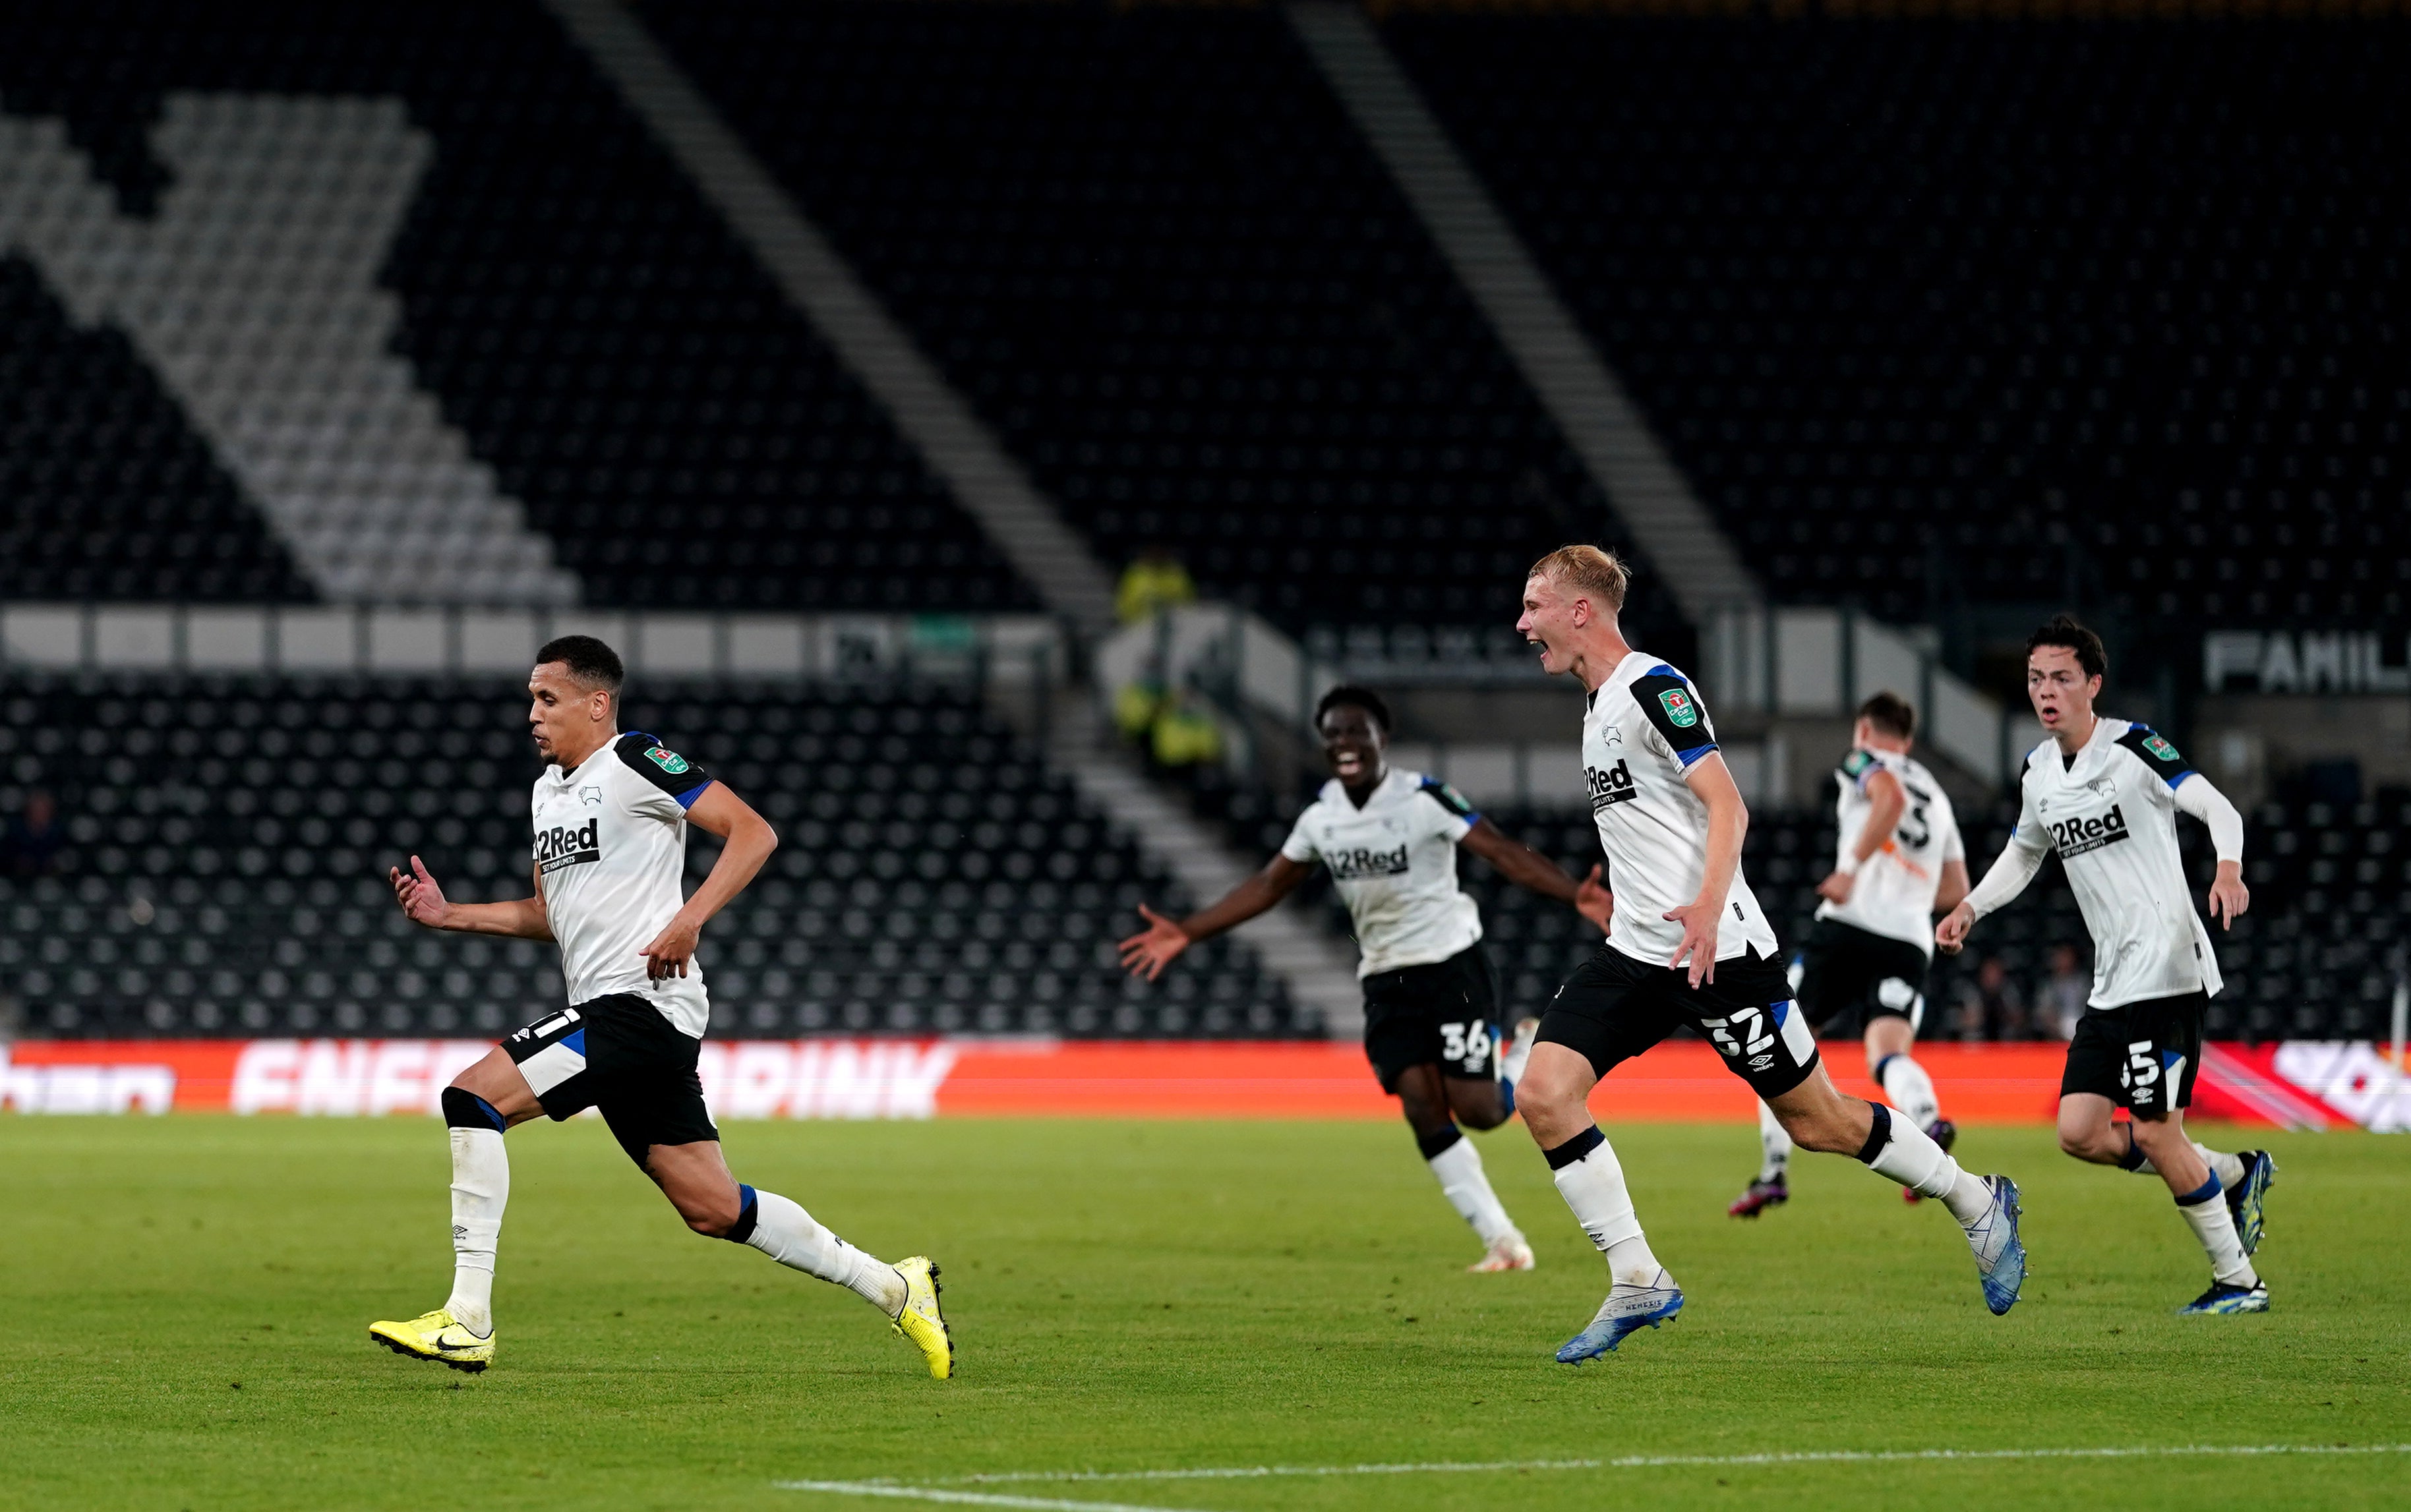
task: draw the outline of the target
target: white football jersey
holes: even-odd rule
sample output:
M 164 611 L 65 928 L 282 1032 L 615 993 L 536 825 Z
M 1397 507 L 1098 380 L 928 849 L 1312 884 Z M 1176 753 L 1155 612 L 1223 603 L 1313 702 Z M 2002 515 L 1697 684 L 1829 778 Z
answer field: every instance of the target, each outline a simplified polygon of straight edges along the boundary
M 647 999 L 679 1031 L 700 1040 L 708 1025 L 709 1004 L 699 960 L 690 959 L 685 976 L 650 981 L 641 951 L 683 906 L 686 810 L 713 780 L 708 774 L 643 733 L 617 736 L 570 773 L 551 765 L 535 782 L 532 796 L 533 852 L 549 928 L 560 946 L 569 1004 L 577 1005 L 619 993 Z
M 1874 805 L 1866 788 L 1878 772 L 1889 772 L 1901 783 L 1907 805 L 1893 832 L 1859 869 L 1847 904 L 1822 903 L 1816 915 L 1917 946 L 1930 958 L 1934 948 L 1933 908 L 1944 865 L 1965 859 L 1964 845 L 1949 797 L 1928 771 L 1906 753 L 1854 748 L 1836 770 L 1838 835 L 1836 865 L 1852 852 Z
M 2176 834 L 2174 790 L 2194 772 L 2171 745 L 2146 726 L 2103 718 L 2070 765 L 2054 741 L 2046 740 L 2030 753 L 2021 780 L 2022 807 L 2013 842 L 2034 851 L 2056 850 L 2095 944 L 2095 973 L 2089 1004 L 2098 1009 L 2199 991 L 2214 996 L 2224 987 L 2210 937 L 2192 902 Z
M 1708 829 L 1708 809 L 1684 780 L 1688 768 L 1717 749 L 1711 721 L 1695 688 L 1684 675 L 1653 656 L 1636 651 L 1628 656 L 1587 701 L 1583 726 L 1583 756 L 1588 798 L 1608 864 L 1608 881 L 1615 902 L 1608 944 L 1637 960 L 1663 967 L 1682 943 L 1682 927 L 1662 915 L 1695 899 L 1702 881 Z M 1776 938 L 1737 863 L 1720 923 L 1717 959 L 1729 959 L 1751 951 L 1772 959 L 1778 952 Z
M 1392 769 L 1358 809 L 1337 778 L 1329 781 L 1299 818 L 1280 852 L 1294 863 L 1324 865 L 1350 911 L 1361 952 L 1359 979 L 1400 967 L 1443 962 L 1470 947 L 1483 936 L 1477 904 L 1458 887 L 1455 848 L 1481 817 L 1447 784 L 1417 773 Z

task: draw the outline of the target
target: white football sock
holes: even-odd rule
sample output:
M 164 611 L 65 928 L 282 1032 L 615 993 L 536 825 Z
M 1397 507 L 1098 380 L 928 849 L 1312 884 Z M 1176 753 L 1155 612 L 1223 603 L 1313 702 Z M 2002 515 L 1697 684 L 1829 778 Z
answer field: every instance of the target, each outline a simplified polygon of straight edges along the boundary
M 849 1288 L 893 1317 L 900 1314 L 907 1297 L 906 1282 L 893 1267 L 842 1241 L 793 1200 L 768 1191 L 753 1189 L 757 1221 L 743 1242 L 785 1266 Z
M 492 1333 L 491 1296 L 500 1226 L 508 1197 L 509 1170 L 503 1132 L 491 1128 L 450 1127 L 453 1172 L 451 1207 L 456 1261 L 455 1282 L 445 1310 L 474 1333 L 483 1336 Z
M 1758 1105 L 1758 1115 L 1762 1152 L 1762 1164 L 1757 1179 L 1761 1184 L 1786 1180 L 1789 1160 L 1793 1149 L 1793 1142 L 1770 1106 L 1761 1100 Z
M 1581 1156 L 1556 1168 L 1553 1181 L 1579 1222 L 1606 1258 L 1614 1283 L 1649 1286 L 1662 1269 L 1647 1246 L 1619 1162 L 1612 1148 L 1595 1127 L 1587 1134 L 1598 1141 Z M 1580 1135 L 1571 1145 L 1587 1141 Z
M 1980 1179 L 1965 1171 L 1921 1129 L 1878 1105 L 1873 1105 L 1878 1125 L 1888 1127 L 1888 1137 L 1882 1148 L 1864 1159 L 1871 1169 L 1926 1197 L 1939 1199 L 1963 1227 L 1980 1221 L 1992 1208 L 1992 1194 Z
M 2231 1188 L 2242 1184 L 2245 1180 L 2246 1171 L 2244 1163 L 2239 1155 L 2217 1153 L 2198 1141 L 2192 1141 L 2192 1147 L 2209 1169 L 2218 1179 L 2223 1188 Z
M 2257 1272 L 2243 1250 L 2219 1179 L 2214 1176 L 2199 1191 L 2177 1199 L 2178 1209 L 2194 1230 L 2211 1262 L 2215 1279 L 2222 1284 L 2250 1287 L 2258 1282 Z
M 1481 1157 L 1470 1141 L 1460 1138 L 1427 1161 L 1446 1199 L 1486 1245 L 1518 1232 L 1488 1183 Z
M 2219 1180 L 2224 1188 L 2243 1183 L 2247 1171 L 2240 1155 L 2218 1153 L 2197 1141 L 2188 1141 L 2197 1155 Z M 2156 1166 L 2146 1156 L 2129 1170 L 2140 1175 L 2159 1175 Z
M 1880 1064 L 1880 1085 L 1891 1105 L 1920 1129 L 1929 1129 L 1939 1117 L 1938 1100 L 1929 1073 L 1907 1053 L 1887 1056 Z

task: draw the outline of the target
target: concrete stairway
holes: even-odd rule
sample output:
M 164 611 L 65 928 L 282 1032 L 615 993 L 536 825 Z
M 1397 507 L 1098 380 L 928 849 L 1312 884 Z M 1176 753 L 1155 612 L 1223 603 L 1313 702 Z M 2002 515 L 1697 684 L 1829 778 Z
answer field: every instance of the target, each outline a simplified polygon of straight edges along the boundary
M 1146 852 L 1160 860 L 1200 905 L 1219 897 L 1250 875 L 1255 866 L 1226 845 L 1219 835 L 1156 787 L 1128 754 L 1100 739 L 1101 725 L 1091 701 L 1083 691 L 1062 702 L 1050 734 L 1049 763 L 1072 777 L 1084 796 L 1133 836 Z M 1363 1012 L 1353 953 L 1293 908 L 1279 908 L 1235 931 L 1286 984 L 1293 1001 L 1318 1010 L 1332 1038 L 1352 1040 L 1363 1033 Z
M 824 338 L 1052 611 L 1094 634 L 1113 624 L 1113 578 L 964 400 L 879 303 L 797 205 L 636 18 L 615 0 L 548 0 L 550 9 Z
M 1498 334 L 1503 345 L 1690 620 L 1702 623 L 1710 611 L 1758 603 L 1760 589 L 1731 544 L 1691 489 L 1621 385 L 1369 22 L 1354 5 L 1328 0 L 1298 0 L 1287 9 L 1288 19 L 1343 106 L 1398 184 L 1414 212 Z

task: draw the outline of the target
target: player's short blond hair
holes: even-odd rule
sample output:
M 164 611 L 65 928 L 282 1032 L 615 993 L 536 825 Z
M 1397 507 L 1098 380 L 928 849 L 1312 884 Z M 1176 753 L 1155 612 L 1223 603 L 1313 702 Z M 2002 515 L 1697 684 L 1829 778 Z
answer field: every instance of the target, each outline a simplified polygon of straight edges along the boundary
M 1615 553 L 1591 545 L 1581 544 L 1563 546 L 1543 556 L 1531 566 L 1527 577 L 1544 576 L 1562 587 L 1588 595 L 1614 610 L 1620 611 L 1625 602 L 1630 575 L 1628 568 Z

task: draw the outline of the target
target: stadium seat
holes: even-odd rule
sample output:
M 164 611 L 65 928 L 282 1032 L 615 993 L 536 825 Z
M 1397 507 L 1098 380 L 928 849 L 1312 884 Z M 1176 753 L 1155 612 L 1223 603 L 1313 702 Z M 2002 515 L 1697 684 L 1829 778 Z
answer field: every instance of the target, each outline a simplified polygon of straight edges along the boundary
M 246 1033 L 488 1035 L 519 1025 L 559 1001 L 563 984 L 552 947 L 416 930 L 395 909 L 385 870 L 417 853 L 456 900 L 526 895 L 526 786 L 535 775 L 518 699 L 507 686 L 431 681 L 367 686 L 300 679 L 9 676 L 0 682 L 0 812 L 14 814 L 36 787 L 56 795 L 69 843 L 40 876 L 0 856 L 0 967 L 35 1016 L 30 1029 L 60 1037 Z M 631 698 L 625 722 L 671 741 L 763 810 L 784 837 L 764 875 L 708 930 L 702 956 L 715 1005 L 714 1035 L 1006 1033 L 1078 1037 L 1283 1038 L 1320 1033 L 1248 947 L 1225 939 L 1198 948 L 1192 967 L 1156 986 L 1128 981 L 1111 950 L 1144 897 L 1162 902 L 1177 891 L 1004 727 L 968 705 L 960 688 L 830 685 L 800 689 L 665 688 Z M 699 831 L 690 838 L 690 883 L 705 875 L 717 850 Z
M 2398 452 L 2411 407 L 2411 362 L 2393 332 L 2400 265 L 2411 239 L 2401 153 L 2407 36 L 2398 22 L 1805 22 L 1436 15 L 1407 7 L 1384 23 L 1393 44 L 1773 594 L 1800 602 L 1858 602 L 1888 618 L 1946 623 L 1959 602 L 2109 603 L 2146 620 L 2400 619 L 2411 596 L 2411 513 Z
M 577 578 L 586 603 L 669 607 L 982 611 L 1032 608 L 1033 596 L 545 11 L 533 4 L 435 3 L 395 10 L 220 0 L 146 12 L 138 26 L 115 12 L 39 1 L 14 8 L 0 62 L 0 104 L 10 115 L 58 118 L 130 215 L 152 212 L 167 182 L 152 142 L 168 95 L 187 92 L 400 98 L 436 151 L 385 266 L 384 284 L 402 307 L 397 346 L 421 385 Z M 0 591 L 11 596 L 269 600 L 311 594 L 122 337 L 71 328 L 27 261 L 0 264 Z M 431 523 L 458 502 L 426 498 Z
M 1155 543 L 1176 550 L 1207 592 L 1250 604 L 1289 628 L 1511 626 L 1524 568 L 1566 539 L 1615 540 L 1602 502 L 1275 10 L 848 2 L 639 7 L 647 22 L 1111 563 Z M 1626 620 L 1652 647 L 1680 658 L 1687 634 L 1662 584 L 1644 574 Z

